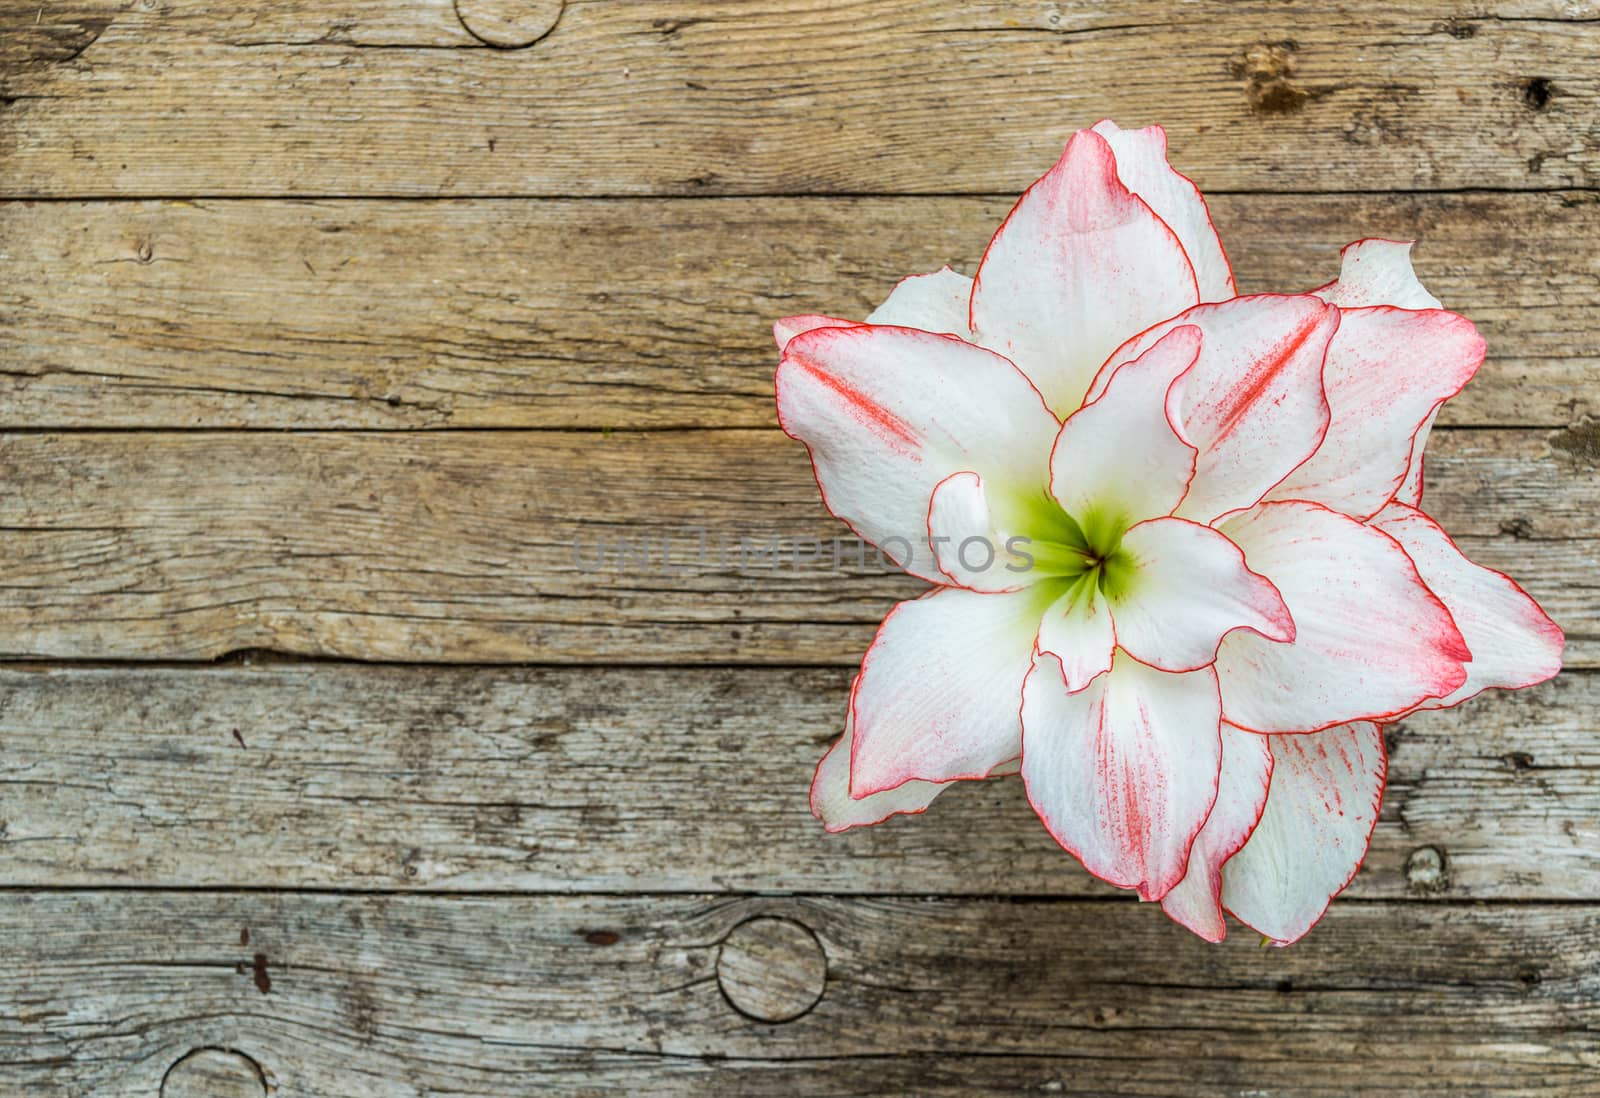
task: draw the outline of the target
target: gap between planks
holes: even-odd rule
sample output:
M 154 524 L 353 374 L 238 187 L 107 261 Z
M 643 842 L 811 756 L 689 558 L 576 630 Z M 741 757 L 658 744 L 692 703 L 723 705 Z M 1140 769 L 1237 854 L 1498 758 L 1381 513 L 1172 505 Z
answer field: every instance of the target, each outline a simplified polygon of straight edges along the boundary
M 0 191 L 0 202 L 39 206 L 85 204 L 110 205 L 155 202 L 234 204 L 271 203 L 357 202 L 429 205 L 460 203 L 553 203 L 574 201 L 625 204 L 645 201 L 668 203 L 702 203 L 791 200 L 917 200 L 966 199 L 1016 202 L 1020 191 L 922 191 L 803 191 L 743 192 L 723 194 L 555 193 L 531 192 L 440 193 L 430 194 L 341 192 L 225 193 L 182 192 L 141 194 L 99 193 L 37 195 Z M 1438 197 L 1600 195 L 1600 186 L 1566 185 L 1521 188 L 1475 185 L 1451 188 L 1326 190 L 1281 188 L 1241 189 L 1208 188 L 1204 193 L 1205 199 L 1294 198 L 1321 199 L 1358 198 L 1425 199 Z

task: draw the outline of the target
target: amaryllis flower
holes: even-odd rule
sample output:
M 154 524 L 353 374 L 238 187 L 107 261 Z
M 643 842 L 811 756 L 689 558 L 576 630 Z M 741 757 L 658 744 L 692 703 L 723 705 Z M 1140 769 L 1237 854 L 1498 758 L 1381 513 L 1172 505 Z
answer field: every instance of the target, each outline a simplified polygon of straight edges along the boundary
M 887 614 L 853 684 L 843 738 L 822 759 L 812 787 L 812 809 L 833 832 L 923 810 L 950 782 L 1016 773 L 1049 833 L 1095 875 L 1152 901 L 1203 938 L 1222 939 L 1225 910 L 1280 945 L 1304 936 L 1360 867 L 1378 811 L 1386 769 L 1381 725 L 1420 709 L 1451 707 L 1490 687 L 1525 688 L 1558 672 L 1562 633 L 1509 577 L 1470 562 L 1422 509 L 1422 448 L 1439 406 L 1463 387 L 1483 360 L 1484 344 L 1470 321 L 1442 309 L 1412 274 L 1407 243 L 1367 239 L 1346 247 L 1339 279 L 1310 292 L 1241 296 L 1198 189 L 1167 164 L 1164 131 L 1102 124 L 1073 135 L 1060 161 L 1025 193 L 992 239 L 973 279 L 947 269 L 905 279 L 865 322 L 807 315 L 778 322 L 777 406 L 783 430 L 807 445 L 826 507 L 910 573 L 938 586 Z

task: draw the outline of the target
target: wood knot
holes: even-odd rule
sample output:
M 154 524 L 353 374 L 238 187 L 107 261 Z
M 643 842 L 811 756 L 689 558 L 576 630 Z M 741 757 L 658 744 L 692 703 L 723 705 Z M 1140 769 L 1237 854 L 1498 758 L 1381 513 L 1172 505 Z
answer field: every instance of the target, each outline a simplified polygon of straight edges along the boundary
M 1443 851 L 1433 845 L 1416 848 L 1408 857 L 1404 868 L 1408 885 L 1413 892 L 1434 893 L 1445 891 L 1449 885 L 1447 865 Z
M 1296 43 L 1286 41 L 1279 43 L 1257 43 L 1247 48 L 1229 64 L 1230 75 L 1243 81 L 1246 99 L 1253 111 L 1265 114 L 1284 114 L 1298 112 L 1314 94 L 1292 79 L 1296 66 Z
M 500 49 L 517 49 L 529 47 L 546 36 L 557 24 L 564 9 L 564 0 L 454 0 L 456 14 L 465 29 L 482 43 Z
M 721 945 L 716 970 L 719 985 L 728 1002 L 741 1014 L 758 1022 L 777 1023 L 791 1021 L 809 1012 L 824 994 L 828 959 L 820 943 L 808 928 L 788 919 L 758 916 L 733 928 Z
M 1576 424 L 1556 433 L 1549 438 L 1551 446 L 1577 462 L 1592 466 L 1600 465 L 1600 423 L 1593 422 L 1586 418 L 1583 422 Z
M 265 1074 L 258 1063 L 250 1057 L 236 1050 L 206 1047 L 192 1050 L 173 1064 L 163 1077 L 159 1092 L 160 1098 L 265 1098 L 269 1091 Z

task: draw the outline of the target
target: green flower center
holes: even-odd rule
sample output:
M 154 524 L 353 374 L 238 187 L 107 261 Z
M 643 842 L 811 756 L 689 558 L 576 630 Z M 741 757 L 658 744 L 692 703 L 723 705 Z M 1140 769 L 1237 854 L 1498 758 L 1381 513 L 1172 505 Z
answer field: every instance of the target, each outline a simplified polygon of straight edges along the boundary
M 1075 516 L 1069 514 L 1051 497 L 1047 496 L 1028 507 L 1029 554 L 1034 558 L 1034 567 L 1047 578 L 1046 583 L 1060 593 L 1067 591 L 1096 592 L 1115 599 L 1126 595 L 1137 574 L 1133 557 L 1122 546 L 1122 537 L 1131 524 L 1121 511 L 1098 507 Z

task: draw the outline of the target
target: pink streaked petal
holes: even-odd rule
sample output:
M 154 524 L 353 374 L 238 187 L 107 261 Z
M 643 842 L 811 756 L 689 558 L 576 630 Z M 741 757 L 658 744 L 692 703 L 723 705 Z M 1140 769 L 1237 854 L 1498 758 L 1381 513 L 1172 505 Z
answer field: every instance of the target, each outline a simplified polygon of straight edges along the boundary
M 1178 327 L 1166 335 L 1139 358 L 1122 368 L 1102 396 L 1069 416 L 1056 439 L 1051 456 L 1051 492 L 1064 509 L 1082 524 L 1097 516 L 1122 528 L 1148 518 L 1171 514 L 1184 498 L 1195 472 L 1196 451 L 1174 430 L 1168 409 L 1177 403 L 1188 372 L 1200 352 L 1200 329 Z
M 1181 389 L 1183 397 L 1174 419 L 1184 438 L 1198 450 L 1196 473 L 1177 515 L 1205 523 L 1253 505 L 1318 449 L 1329 423 L 1329 408 L 1322 386 L 1323 363 L 1329 343 L 1339 326 L 1339 310 L 1310 295 L 1263 295 L 1198 306 L 1131 339 L 1110 356 L 1090 391 L 1091 400 L 1106 390 L 1117 373 L 1178 325 L 1195 325 L 1203 331 L 1200 353 Z
M 1143 522 L 1127 531 L 1120 546 L 1130 559 L 1131 573 L 1125 588 L 1109 598 L 1119 643 L 1133 658 L 1167 672 L 1193 671 L 1213 663 L 1223 638 L 1235 629 L 1251 629 L 1270 641 L 1288 642 L 1295 637 L 1294 622 L 1275 585 L 1246 566 L 1244 554 L 1224 534 L 1185 519 L 1166 518 Z
M 909 276 L 900 282 L 881 306 L 866 317 L 867 324 L 898 326 L 954 335 L 970 340 L 969 315 L 973 280 L 947 267 L 928 274 Z
M 1374 524 L 1401 543 L 1425 581 L 1449 609 L 1472 654 L 1465 683 L 1445 697 L 1423 701 L 1418 708 L 1431 709 L 1454 706 L 1489 688 L 1521 689 L 1544 681 L 1560 672 L 1564 634 L 1531 597 L 1506 575 L 1479 565 L 1467 559 L 1438 525 L 1417 509 L 1393 503 L 1377 516 Z
M 990 243 L 976 277 L 971 306 L 972 329 L 978 342 L 1006 355 L 1035 381 L 1050 407 L 1063 417 L 1080 407 L 1087 386 L 1104 357 L 1129 336 L 1199 301 L 1193 269 L 1175 233 L 1118 179 L 1115 155 L 1103 136 L 1086 130 L 1072 136 L 1060 161 L 1024 194 Z
M 1167 158 L 1167 132 L 1157 125 L 1127 131 L 1108 119 L 1091 128 L 1109 143 L 1115 155 L 1118 176 L 1126 187 L 1146 202 L 1177 236 L 1193 266 L 1202 303 L 1232 298 L 1236 293 L 1231 268 L 1200 190 L 1192 181 L 1172 168 Z
M 1322 916 L 1332 899 L 1354 879 L 1366 854 L 1379 810 L 1387 769 L 1381 727 L 1363 721 L 1310 735 L 1269 737 L 1274 762 L 1265 809 L 1247 843 L 1223 866 L 1222 904 L 1231 914 L 1281 947 L 1302 938 Z
M 1217 798 L 1209 817 L 1193 844 L 1185 877 L 1161 901 L 1167 915 L 1208 942 L 1221 942 L 1227 930 L 1221 900 L 1223 866 L 1244 844 L 1259 822 L 1266 802 L 1273 764 L 1269 738 L 1221 724 L 1222 759 Z
M 1341 272 L 1338 280 L 1310 292 L 1342 308 L 1387 305 L 1408 309 L 1439 309 L 1442 303 L 1425 289 L 1415 275 L 1410 257 L 1413 242 L 1368 238 L 1346 245 L 1341 252 Z
M 1394 501 L 1413 507 L 1420 507 L 1423 499 L 1425 464 L 1424 449 L 1437 415 L 1437 409 L 1429 415 L 1413 438 L 1406 472 L 1400 488 L 1395 493 Z
M 776 321 L 773 326 L 774 341 L 781 353 L 792 339 L 803 333 L 820 328 L 857 326 L 859 322 L 817 314 L 807 314 L 782 318 Z
M 796 335 L 823 327 L 851 327 L 863 324 L 914 328 L 935 333 L 951 334 L 970 341 L 969 315 L 972 280 L 946 266 L 938 271 L 904 278 L 893 289 L 887 299 L 862 322 L 817 314 L 805 314 L 779 319 L 773 326 L 774 339 L 781 352 Z
M 1216 669 L 1220 681 L 1225 720 L 1260 733 L 1305 733 L 1357 720 L 1379 720 L 1404 712 L 1426 699 L 1446 696 L 1465 683 L 1470 652 L 1446 607 L 1424 583 L 1404 549 L 1386 533 L 1315 503 L 1274 501 L 1224 523 L 1221 531 L 1242 549 L 1250 568 L 1274 582 L 1297 626 L 1295 641 L 1284 645 L 1243 630 L 1227 637 L 1218 651 Z
M 1162 673 L 1120 655 L 1113 669 L 1076 694 L 1068 693 L 1055 657 L 1039 655 L 1024 687 L 1022 772 L 1029 800 L 1056 841 L 1081 860 L 1090 872 L 1116 886 L 1137 889 L 1142 899 L 1160 899 L 1184 877 L 1191 845 L 1216 800 L 1221 754 L 1216 683 L 1210 669 L 1183 675 Z
M 1319 450 L 1268 494 L 1268 499 L 1302 499 L 1319 502 L 1364 520 L 1374 514 L 1401 489 L 1409 469 L 1414 442 L 1440 406 L 1470 380 L 1483 360 L 1485 343 L 1467 319 L 1441 310 L 1413 311 L 1385 306 L 1342 310 L 1340 327 L 1329 345 L 1323 378 L 1332 417 Z
M 1042 572 L 1027 566 L 1028 562 L 1013 551 L 1013 536 L 995 513 L 996 502 L 1003 513 L 1006 501 L 990 501 L 981 477 L 972 472 L 961 472 L 943 480 L 935 489 L 928 511 L 928 537 L 938 568 L 951 583 L 974 590 L 989 592 L 1015 591 L 1044 577 Z M 1025 549 L 1026 538 L 1020 538 L 1015 544 Z
M 1386 305 L 1407 309 L 1438 309 L 1441 303 L 1416 279 L 1410 260 L 1412 242 L 1372 238 L 1351 243 L 1342 250 L 1342 272 L 1339 279 L 1313 292 L 1334 304 L 1347 308 Z M 1435 408 L 1413 438 L 1404 479 L 1393 499 L 1414 507 L 1420 506 L 1423 496 L 1424 448 L 1437 413 Z
M 779 421 L 785 432 L 807 444 L 826 507 L 911 573 L 936 583 L 944 581 L 926 540 L 928 503 L 938 482 L 958 472 L 976 471 L 993 492 L 998 487 L 1035 498 L 1047 486 L 1049 453 L 1059 425 L 1026 378 L 1002 357 L 952 337 L 897 327 L 857 326 L 813 329 L 791 339 L 778 368 L 776 382 Z
M 916 815 L 926 810 L 939 793 L 955 783 L 909 781 L 894 789 L 859 799 L 849 795 L 849 760 L 852 731 L 848 720 L 845 733 L 824 755 L 815 772 L 810 793 L 810 804 L 813 815 L 822 822 L 826 831 L 834 833 L 879 823 L 895 815 L 905 814 Z M 990 772 L 989 777 L 1018 773 L 1021 760 L 1011 760 L 1000 765 Z
M 1032 589 L 1006 594 L 984 594 L 957 588 L 940 588 L 921 598 L 898 604 L 885 619 L 864 659 L 853 703 L 854 729 L 850 787 L 852 796 L 863 797 L 889 790 L 911 780 L 934 782 L 981 777 L 1020 753 L 1020 705 L 1022 681 L 1028 671 L 1044 600 Z
M 1036 647 L 1039 652 L 1053 657 L 1060 668 L 1064 685 L 1069 694 L 1080 691 L 1098 676 L 1110 670 L 1117 638 L 1107 602 L 1091 578 L 1076 583 L 1046 610 L 1039 624 Z

